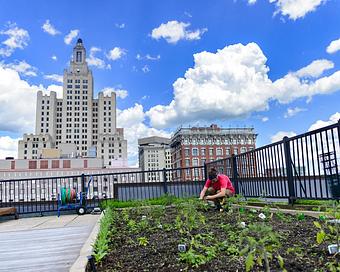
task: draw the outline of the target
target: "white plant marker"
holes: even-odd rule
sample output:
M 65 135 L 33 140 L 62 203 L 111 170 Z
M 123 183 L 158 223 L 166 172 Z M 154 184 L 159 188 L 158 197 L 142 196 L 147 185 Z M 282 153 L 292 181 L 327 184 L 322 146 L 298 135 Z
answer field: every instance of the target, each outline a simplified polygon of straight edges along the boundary
M 263 221 L 266 217 L 263 213 L 260 213 L 259 215 L 259 219 L 260 217 Z
M 246 223 L 245 222 L 241 222 L 240 225 L 243 229 L 244 228 L 246 227 Z

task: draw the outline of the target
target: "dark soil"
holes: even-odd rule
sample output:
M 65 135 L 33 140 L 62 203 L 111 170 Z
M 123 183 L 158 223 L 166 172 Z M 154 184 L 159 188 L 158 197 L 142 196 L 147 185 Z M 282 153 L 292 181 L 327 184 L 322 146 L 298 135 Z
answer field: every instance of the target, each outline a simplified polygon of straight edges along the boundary
M 306 216 L 304 220 L 298 220 L 296 216 L 286 215 L 267 214 L 267 218 L 263 220 L 258 217 L 258 213 L 247 212 L 239 213 L 238 211 L 221 213 L 217 211 L 210 210 L 202 213 L 205 217 L 205 223 L 198 223 L 198 228 L 192 230 L 191 235 L 200 234 L 209 234 L 214 239 L 213 243 L 226 241 L 225 246 L 219 246 L 215 258 L 197 267 L 179 259 L 178 244 L 183 243 L 189 244 L 188 234 L 180 233 L 179 229 L 175 227 L 176 217 L 180 210 L 173 207 L 164 209 L 158 208 L 157 212 L 153 212 L 153 208 L 144 209 L 140 208 L 123 211 L 118 211 L 118 217 L 114 224 L 117 232 L 111 236 L 110 247 L 110 252 L 97 267 L 98 271 L 210 271 L 245 271 L 245 262 L 246 256 L 241 256 L 238 251 L 233 251 L 233 246 L 240 250 L 246 245 L 241 245 L 239 239 L 242 229 L 239 222 L 243 221 L 247 224 L 258 223 L 272 226 L 274 232 L 280 235 L 280 243 L 270 262 L 271 271 L 282 271 L 275 256 L 279 253 L 284 261 L 284 268 L 288 271 L 330 271 L 326 267 L 327 262 L 334 262 L 336 257 L 327 255 L 327 242 L 317 246 L 316 239 L 317 228 L 313 224 L 317 219 Z M 263 266 L 255 265 L 251 271 L 265 271 Z M 133 222 L 137 224 L 144 221 L 138 228 L 134 227 Z M 211 240 L 207 241 L 205 245 L 211 245 Z

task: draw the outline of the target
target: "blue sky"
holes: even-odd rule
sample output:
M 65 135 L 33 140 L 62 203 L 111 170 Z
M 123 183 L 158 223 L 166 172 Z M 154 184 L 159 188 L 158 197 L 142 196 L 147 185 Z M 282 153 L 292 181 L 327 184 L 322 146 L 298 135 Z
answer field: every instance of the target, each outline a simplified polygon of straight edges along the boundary
M 270 0 L 178 1 L 10 1 L 0 0 L 0 103 L 0 158 L 10 155 L 16 156 L 18 139 L 25 133 L 34 132 L 36 90 L 43 89 L 47 94 L 50 90 L 61 91 L 60 77 L 68 64 L 76 38 L 81 37 L 85 45 L 94 76 L 95 95 L 102 90 L 118 92 L 118 124 L 125 129 L 127 139 L 130 165 L 134 165 L 137 157 L 137 138 L 156 134 L 166 136 L 179 126 L 217 124 L 224 127 L 235 126 L 253 126 L 259 135 L 257 145 L 261 146 L 285 135 L 299 134 L 308 130 L 317 123 L 324 125 L 340 119 L 340 28 L 340 0 Z M 70 33 L 74 34 L 71 40 L 66 38 Z

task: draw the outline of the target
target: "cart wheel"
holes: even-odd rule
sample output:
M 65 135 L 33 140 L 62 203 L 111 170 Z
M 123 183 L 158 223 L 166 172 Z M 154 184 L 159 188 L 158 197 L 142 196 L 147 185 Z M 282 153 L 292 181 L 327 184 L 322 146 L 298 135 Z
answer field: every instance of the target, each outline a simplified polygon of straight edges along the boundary
M 77 214 L 79 215 L 83 215 L 87 212 L 86 211 L 85 207 L 78 207 L 76 210 Z

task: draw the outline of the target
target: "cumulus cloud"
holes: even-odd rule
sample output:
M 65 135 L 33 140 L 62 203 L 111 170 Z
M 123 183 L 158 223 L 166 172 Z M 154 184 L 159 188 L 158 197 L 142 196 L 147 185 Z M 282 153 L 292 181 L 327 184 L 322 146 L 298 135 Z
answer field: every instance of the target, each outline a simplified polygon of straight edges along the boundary
M 329 117 L 329 119 L 325 121 L 321 120 L 316 121 L 314 124 L 312 124 L 308 130 L 309 131 L 315 130 L 329 125 L 337 123 L 340 118 L 340 112 L 337 112 L 335 113 Z
M 295 73 L 296 76 L 301 77 L 312 77 L 316 78 L 323 74 L 324 72 L 325 71 L 334 68 L 334 63 L 331 61 L 324 59 L 320 59 L 322 60 L 316 60 L 307 66 L 299 70 Z
M 0 139 L 0 159 L 4 159 L 7 157 L 12 157 L 17 158 L 18 144 L 19 139 L 17 138 L 12 138 L 8 136 L 1 136 Z
M 128 95 L 128 91 L 123 89 L 119 89 L 110 87 L 107 87 L 103 89 L 100 91 L 104 93 L 103 94 L 107 96 L 107 95 L 110 96 L 112 92 L 116 93 L 116 97 L 123 99 L 125 99 Z
M 0 31 L 0 35 L 4 35 L 8 38 L 1 42 L 4 46 L 0 48 L 0 56 L 8 57 L 12 55 L 16 48 L 23 49 L 28 45 L 29 37 L 30 39 L 29 34 L 27 30 L 18 27 L 15 23 L 13 24 L 9 23 L 6 27 L 8 28 L 6 30 L 2 30 Z
M 171 134 L 163 130 L 159 130 L 148 126 L 144 124 L 145 118 L 145 114 L 143 108 L 143 106 L 139 104 L 135 104 L 133 107 L 123 110 L 117 110 L 117 125 L 120 127 L 124 127 L 125 138 L 127 139 L 128 143 L 128 156 L 130 165 L 136 165 L 138 160 L 138 139 L 144 137 L 157 136 L 166 137 L 170 138 Z
M 340 38 L 336 40 L 335 40 L 330 43 L 326 49 L 327 53 L 331 54 L 335 53 L 340 50 Z
M 270 119 L 267 117 L 262 117 L 261 121 L 264 122 L 266 122 Z
M 328 0 L 269 0 L 270 3 L 275 3 L 276 7 L 276 11 L 275 11 L 274 15 L 280 13 L 284 16 L 288 16 L 289 19 L 296 20 L 300 18 L 302 18 L 308 13 L 316 10 L 319 6 L 327 1 Z
M 52 55 L 51 59 L 55 61 L 57 61 L 57 56 L 56 55 Z
M 42 86 L 31 85 L 20 77 L 19 73 L 13 69 L 0 66 L 0 91 L 1 89 L 0 102 L 1 106 L 0 111 L 0 131 L 5 131 L 17 133 L 21 133 L 34 132 L 35 117 L 37 93 L 40 89 L 44 94 L 48 94 L 52 91 L 56 91 L 58 98 L 61 98 L 62 90 L 62 86 L 50 85 L 46 88 Z
M 37 68 L 32 66 L 25 61 L 16 61 L 13 63 L 6 64 L 2 62 L 1 61 L 0 66 L 1 66 L 5 68 L 10 68 L 18 72 L 22 75 L 26 76 L 30 76 L 34 77 L 37 76 Z
M 113 61 L 114 61 L 120 58 L 124 55 L 126 54 L 126 50 L 118 47 L 114 47 L 112 50 L 111 49 L 107 55 L 107 58 Z
M 155 61 L 160 60 L 161 57 L 159 56 L 161 55 L 153 56 L 149 54 L 145 54 L 147 55 L 143 56 L 139 54 L 137 54 L 136 57 L 137 60 L 146 60 Z
M 307 110 L 302 108 L 296 107 L 294 108 L 288 108 L 286 113 L 284 114 L 284 118 L 288 118 L 292 117 L 296 115 L 300 112 L 306 111 Z
M 73 29 L 75 30 L 71 30 L 64 38 L 64 40 L 65 44 L 69 45 L 73 40 L 75 38 L 79 35 L 79 30 L 77 29 Z
M 248 4 L 250 5 L 254 5 L 257 1 L 258 0 L 248 0 Z
M 100 69 L 110 69 L 111 67 L 111 66 L 106 64 L 104 60 L 99 58 L 100 57 L 94 56 L 97 54 L 95 53 L 101 52 L 101 49 L 96 47 L 91 47 L 90 51 L 90 55 L 89 56 L 86 60 L 89 66 L 94 66 Z
M 328 76 L 315 79 L 311 78 L 307 81 L 300 78 L 293 71 L 273 82 L 269 79 L 268 74 L 269 69 L 266 64 L 267 59 L 260 48 L 256 43 L 250 43 L 246 45 L 238 44 L 227 46 L 215 53 L 205 52 L 194 54 L 194 67 L 187 70 L 183 78 L 179 78 L 173 83 L 174 97 L 168 105 L 157 105 L 153 107 L 146 113 L 154 127 L 161 128 L 175 126 L 195 121 L 212 121 L 217 119 L 228 120 L 245 117 L 252 113 L 269 109 L 269 101 L 277 101 L 281 103 L 288 103 L 298 98 L 309 98 L 317 94 L 327 94 L 340 90 L 340 70 Z M 314 71 L 309 73 L 300 71 L 301 74 L 316 75 Z
M 50 85 L 46 88 L 46 89 L 41 86 L 39 86 L 43 92 L 43 94 L 47 94 L 49 95 L 51 91 L 57 92 L 56 93 L 56 95 L 58 99 L 61 99 L 63 96 L 63 86 L 52 84 Z
M 166 40 L 169 43 L 175 44 L 180 40 L 199 40 L 203 34 L 207 31 L 207 28 L 200 29 L 194 30 L 187 30 L 191 23 L 187 23 L 175 21 L 170 21 L 164 24 L 163 23 L 158 27 L 152 30 L 151 37 L 154 39 L 158 40 L 162 38 Z
M 1 106 L 0 113 L 0 131 L 21 132 L 33 131 L 35 116 L 36 94 L 39 89 L 39 87 L 33 85 L 31 86 L 25 81 L 21 79 L 17 71 L 13 70 L 14 69 L 0 67 L 0 88 L 1 92 L 0 101 Z
M 62 33 L 56 29 L 50 22 L 49 20 L 46 20 L 42 27 L 43 31 L 53 36 L 60 34 Z
M 63 76 L 61 75 L 56 74 L 53 74 L 49 75 L 44 75 L 44 78 L 49 80 L 54 81 L 61 83 L 63 83 Z
M 295 132 L 291 131 L 285 132 L 287 131 L 280 131 L 275 134 L 276 135 L 271 136 L 271 143 L 277 142 L 282 140 L 285 136 L 289 137 L 293 137 L 297 135 Z

